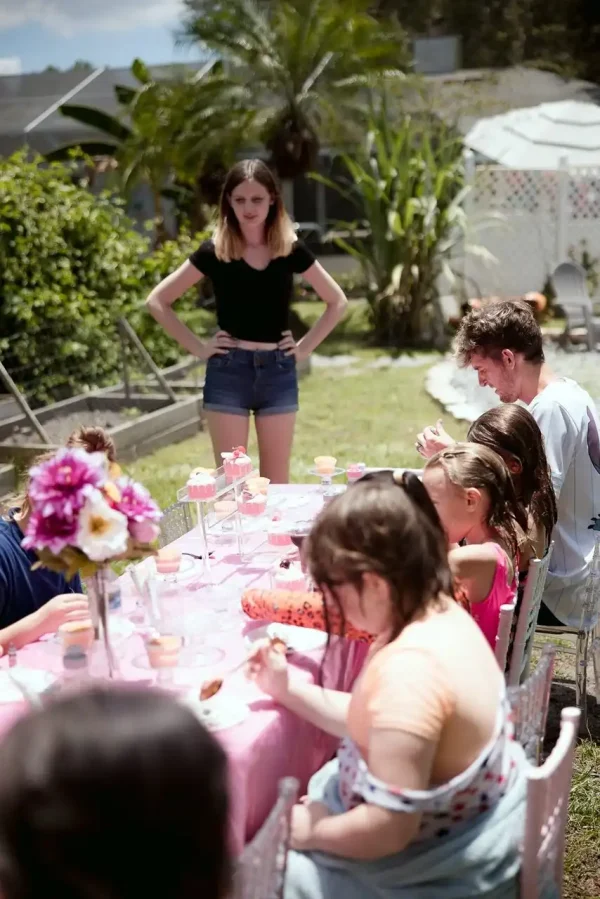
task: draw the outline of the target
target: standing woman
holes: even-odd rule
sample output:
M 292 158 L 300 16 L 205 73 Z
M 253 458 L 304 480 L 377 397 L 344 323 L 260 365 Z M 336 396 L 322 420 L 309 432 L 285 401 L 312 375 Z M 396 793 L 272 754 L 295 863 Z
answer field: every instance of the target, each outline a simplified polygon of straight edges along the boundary
M 217 466 L 221 464 L 221 453 L 248 442 L 250 412 L 255 414 L 261 474 L 275 483 L 287 483 L 298 399 L 297 362 L 306 359 L 342 319 L 347 303 L 345 295 L 304 244 L 297 239 L 293 224 L 284 208 L 278 184 L 269 168 L 261 160 L 247 160 L 237 163 L 228 174 L 223 188 L 214 240 L 204 242 L 179 269 L 161 282 L 151 293 L 146 303 L 151 314 L 185 350 L 207 362 L 204 392 L 204 405 Z M 203 343 L 177 316 L 172 308 L 176 300 L 204 276 L 211 277 L 216 299 L 218 330 L 216 335 Z M 289 309 L 293 294 L 293 274 L 301 274 L 327 306 L 324 313 L 304 337 L 296 344 L 289 327 Z

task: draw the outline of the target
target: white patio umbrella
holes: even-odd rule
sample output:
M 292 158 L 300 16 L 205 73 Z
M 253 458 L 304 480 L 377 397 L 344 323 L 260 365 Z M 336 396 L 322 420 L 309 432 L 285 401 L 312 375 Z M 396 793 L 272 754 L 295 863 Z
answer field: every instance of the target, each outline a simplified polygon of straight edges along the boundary
M 558 170 L 563 160 L 570 166 L 600 166 L 600 105 L 575 100 L 541 104 L 535 107 L 518 109 L 499 115 L 479 120 L 469 131 L 464 140 L 465 145 L 474 151 L 508 168 Z

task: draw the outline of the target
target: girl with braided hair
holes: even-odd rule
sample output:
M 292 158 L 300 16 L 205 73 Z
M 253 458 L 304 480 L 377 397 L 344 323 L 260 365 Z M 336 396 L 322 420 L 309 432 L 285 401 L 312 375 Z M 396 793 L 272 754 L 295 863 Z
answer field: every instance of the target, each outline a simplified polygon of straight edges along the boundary
M 460 442 L 437 453 L 428 462 L 424 470 L 423 481 L 445 529 L 451 546 L 449 557 L 450 566 L 455 579 L 464 589 L 469 601 L 472 613 L 491 646 L 494 647 L 498 630 L 501 606 L 514 601 L 517 589 L 519 545 L 528 526 L 526 510 L 518 499 L 506 464 L 498 454 L 485 446 Z

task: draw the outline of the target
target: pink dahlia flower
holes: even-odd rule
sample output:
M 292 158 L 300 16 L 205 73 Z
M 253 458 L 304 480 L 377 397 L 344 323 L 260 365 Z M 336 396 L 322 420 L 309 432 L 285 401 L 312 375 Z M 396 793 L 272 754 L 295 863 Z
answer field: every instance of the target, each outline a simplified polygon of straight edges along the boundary
M 70 516 L 63 516 L 53 513 L 46 515 L 34 511 L 31 515 L 27 524 L 26 535 L 21 543 L 24 549 L 37 551 L 45 549 L 56 555 L 60 554 L 65 547 L 76 544 L 77 520 Z
M 62 449 L 51 459 L 31 469 L 28 494 L 35 511 L 45 517 L 54 516 L 69 518 L 81 509 L 89 492 L 102 485 L 107 477 L 106 456 L 100 452 L 91 454 L 81 449 Z
M 161 512 L 158 506 L 152 498 L 148 490 L 140 484 L 128 478 L 120 478 L 116 483 L 121 497 L 119 501 L 113 503 L 114 507 L 128 518 L 129 522 L 152 522 L 160 520 Z
M 137 521 L 130 522 L 129 529 L 131 535 L 138 543 L 148 544 L 154 542 L 160 534 L 160 528 L 155 522 L 148 520 L 139 522 Z

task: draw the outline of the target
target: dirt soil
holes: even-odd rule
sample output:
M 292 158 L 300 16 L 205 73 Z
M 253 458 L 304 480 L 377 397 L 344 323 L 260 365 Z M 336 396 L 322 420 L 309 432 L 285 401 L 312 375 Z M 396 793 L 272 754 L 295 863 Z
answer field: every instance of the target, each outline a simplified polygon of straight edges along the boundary
M 135 407 L 125 407 L 119 410 L 83 410 L 65 415 L 45 422 L 43 426 L 53 444 L 59 445 L 64 443 L 70 434 L 81 425 L 102 427 L 106 429 L 111 429 L 131 421 L 140 416 L 140 410 Z M 17 445 L 32 443 L 39 443 L 40 439 L 35 430 L 28 423 L 14 429 L 12 433 L 1 439 L 2 444 Z

